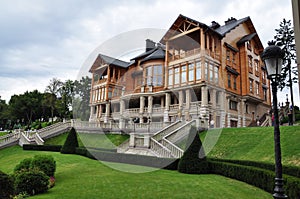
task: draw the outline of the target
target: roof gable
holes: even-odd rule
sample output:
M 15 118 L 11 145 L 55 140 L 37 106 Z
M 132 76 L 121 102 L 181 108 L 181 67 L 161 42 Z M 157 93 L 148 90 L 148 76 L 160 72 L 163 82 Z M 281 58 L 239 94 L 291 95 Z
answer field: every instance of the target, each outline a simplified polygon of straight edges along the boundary
M 214 30 L 217 32 L 224 37 L 227 33 L 234 29 L 241 24 L 251 19 L 250 18 L 249 16 L 238 20 L 237 20 L 233 18 L 232 18 L 225 22 L 225 25 L 219 27 Z

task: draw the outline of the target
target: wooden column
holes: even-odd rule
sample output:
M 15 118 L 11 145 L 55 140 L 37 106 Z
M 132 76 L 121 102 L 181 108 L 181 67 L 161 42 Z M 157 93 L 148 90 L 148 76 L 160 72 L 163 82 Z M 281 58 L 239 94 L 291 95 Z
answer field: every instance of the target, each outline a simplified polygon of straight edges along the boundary
M 203 30 L 201 27 L 200 32 L 200 46 L 201 50 L 205 50 L 205 35 Z

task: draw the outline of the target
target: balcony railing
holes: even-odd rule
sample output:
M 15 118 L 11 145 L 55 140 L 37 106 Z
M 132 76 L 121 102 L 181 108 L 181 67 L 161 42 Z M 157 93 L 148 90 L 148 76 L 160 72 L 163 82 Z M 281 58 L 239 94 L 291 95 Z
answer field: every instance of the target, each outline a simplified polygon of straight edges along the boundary
M 175 53 L 171 55 L 170 60 L 173 61 L 185 58 L 196 54 L 200 54 L 200 50 L 201 52 L 200 48 L 197 48 L 192 50 L 186 51 L 184 51 L 179 53 Z M 172 53 L 172 51 L 169 52 Z

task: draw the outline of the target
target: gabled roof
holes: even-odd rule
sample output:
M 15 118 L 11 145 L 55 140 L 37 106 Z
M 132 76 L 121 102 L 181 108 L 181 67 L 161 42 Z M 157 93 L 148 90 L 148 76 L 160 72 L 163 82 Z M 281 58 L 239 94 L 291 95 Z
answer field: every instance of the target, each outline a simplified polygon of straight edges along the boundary
M 160 41 L 160 43 L 165 44 L 165 40 L 168 40 L 166 39 L 172 36 L 172 35 L 184 20 L 188 21 L 195 25 L 196 26 L 205 28 L 206 30 L 210 30 L 214 32 L 220 36 L 222 36 L 212 28 L 209 26 L 196 20 L 192 19 L 181 14 L 177 17 L 177 18 L 173 23 L 166 33 L 162 38 Z
M 134 60 L 145 57 L 149 55 L 155 51 L 157 49 L 155 48 L 151 49 L 153 50 L 146 51 L 139 55 L 138 55 L 135 57 L 129 60 Z
M 118 66 L 123 68 L 127 68 L 129 64 L 129 63 L 115 58 L 111 57 L 101 54 L 100 54 L 97 56 L 104 60 L 105 63 L 109 65 L 113 65 Z
M 165 51 L 162 47 L 158 46 L 160 47 L 156 47 L 152 53 L 140 61 L 143 62 L 156 59 L 164 59 L 165 57 Z
M 242 23 L 243 23 L 250 19 L 249 15 L 248 17 L 243 18 L 238 20 L 231 20 L 226 23 L 224 23 L 226 24 L 215 29 L 216 33 L 217 32 L 224 37 L 226 34 L 235 28 Z
M 129 65 L 129 63 L 112 57 L 106 55 L 100 54 L 99 54 L 91 67 L 89 71 L 95 70 L 101 66 L 101 64 L 106 63 L 104 64 L 117 66 L 123 68 L 127 68 Z

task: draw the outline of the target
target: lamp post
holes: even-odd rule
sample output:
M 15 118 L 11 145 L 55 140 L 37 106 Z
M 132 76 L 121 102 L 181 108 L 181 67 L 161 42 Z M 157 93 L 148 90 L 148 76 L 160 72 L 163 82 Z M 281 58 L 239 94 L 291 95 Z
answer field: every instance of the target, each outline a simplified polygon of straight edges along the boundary
M 273 197 L 276 199 L 287 198 L 287 197 L 284 193 L 283 185 L 282 170 L 281 156 L 280 135 L 279 122 L 277 102 L 277 90 L 278 82 L 280 79 L 281 72 L 284 55 L 284 51 L 279 47 L 275 45 L 275 42 L 268 42 L 268 46 L 262 53 L 261 57 L 265 63 L 267 71 L 268 77 L 271 82 L 273 100 L 274 120 L 274 140 L 275 162 L 275 185 Z

